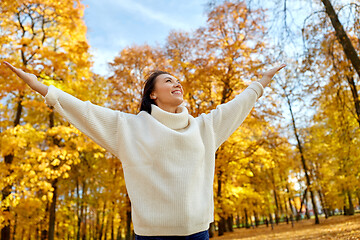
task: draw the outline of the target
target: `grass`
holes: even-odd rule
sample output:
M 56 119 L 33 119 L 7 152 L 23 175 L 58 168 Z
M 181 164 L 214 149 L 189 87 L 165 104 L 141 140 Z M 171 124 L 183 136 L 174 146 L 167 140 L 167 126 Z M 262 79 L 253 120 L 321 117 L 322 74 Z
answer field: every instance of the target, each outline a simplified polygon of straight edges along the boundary
M 360 239 L 360 213 L 353 216 L 333 216 L 327 219 L 321 216 L 319 225 L 314 225 L 314 219 L 302 220 L 298 222 L 294 221 L 294 228 L 291 224 L 281 223 L 278 225 L 274 224 L 274 230 L 271 230 L 271 226 L 262 225 L 257 228 L 243 229 L 245 228 L 238 229 L 234 229 L 234 232 L 230 233 L 225 233 L 224 236 L 211 238 L 214 240 L 227 239 L 266 240 L 268 239 L 273 240 L 281 240 L 294 239 L 298 240 L 309 239 Z

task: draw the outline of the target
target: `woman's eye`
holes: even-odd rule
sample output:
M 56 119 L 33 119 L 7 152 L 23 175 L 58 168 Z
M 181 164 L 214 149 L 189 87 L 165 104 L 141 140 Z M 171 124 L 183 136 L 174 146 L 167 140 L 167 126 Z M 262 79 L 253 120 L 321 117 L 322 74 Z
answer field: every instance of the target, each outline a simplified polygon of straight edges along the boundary
M 171 80 L 169 79 L 167 79 L 166 82 L 171 82 Z

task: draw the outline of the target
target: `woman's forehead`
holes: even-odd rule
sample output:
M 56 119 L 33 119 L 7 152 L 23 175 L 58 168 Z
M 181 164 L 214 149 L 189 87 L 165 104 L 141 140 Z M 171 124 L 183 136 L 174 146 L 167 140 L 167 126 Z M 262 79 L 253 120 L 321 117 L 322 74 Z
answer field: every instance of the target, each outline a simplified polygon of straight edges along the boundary
M 160 75 L 156 78 L 163 79 L 170 78 L 173 79 L 177 79 L 175 77 L 169 74 L 162 74 Z

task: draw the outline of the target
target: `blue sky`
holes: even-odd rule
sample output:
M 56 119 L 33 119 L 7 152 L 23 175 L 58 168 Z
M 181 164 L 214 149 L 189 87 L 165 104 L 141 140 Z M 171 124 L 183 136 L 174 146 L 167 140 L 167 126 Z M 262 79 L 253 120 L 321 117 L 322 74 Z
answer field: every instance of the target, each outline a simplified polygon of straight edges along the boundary
M 141 45 L 146 43 L 150 45 L 163 44 L 171 30 L 193 31 L 199 27 L 205 25 L 206 21 L 205 7 L 208 0 L 104 0 L 84 0 L 83 3 L 86 7 L 85 12 L 85 21 L 88 28 L 87 36 L 90 44 L 93 57 L 94 64 L 93 68 L 94 72 L 104 75 L 108 73 L 107 63 L 113 60 L 116 55 L 125 47 L 133 45 Z

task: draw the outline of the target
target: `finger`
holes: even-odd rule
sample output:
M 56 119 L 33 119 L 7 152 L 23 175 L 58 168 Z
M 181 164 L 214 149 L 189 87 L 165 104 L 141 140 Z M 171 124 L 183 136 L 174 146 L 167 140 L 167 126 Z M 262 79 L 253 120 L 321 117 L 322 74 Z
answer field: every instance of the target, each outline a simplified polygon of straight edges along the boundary
M 17 68 L 13 66 L 9 63 L 5 61 L 4 60 L 4 64 L 8 67 L 15 73 L 18 75 L 22 72 L 24 72 L 22 70 Z
M 13 66 L 9 63 L 5 61 L 4 60 L 4 64 L 8 66 L 17 76 L 24 80 L 33 76 L 30 76 L 34 74 L 29 74 L 25 72 L 21 69 L 17 68 Z M 36 78 L 35 74 L 34 77 Z
M 286 66 L 286 64 L 283 64 L 279 66 L 272 69 L 273 72 L 276 73 Z
M 14 68 L 11 64 L 5 61 L 3 62 L 8 68 L 12 68 L 10 69 Z
M 280 70 L 286 66 L 286 64 L 283 64 L 279 66 L 278 69 L 279 70 Z

